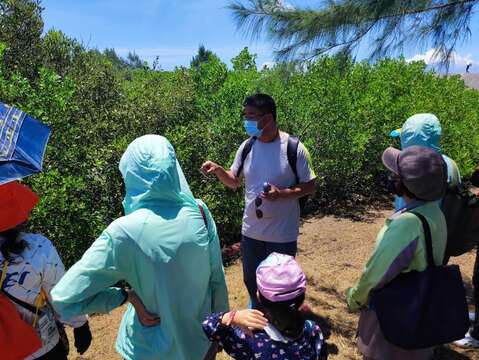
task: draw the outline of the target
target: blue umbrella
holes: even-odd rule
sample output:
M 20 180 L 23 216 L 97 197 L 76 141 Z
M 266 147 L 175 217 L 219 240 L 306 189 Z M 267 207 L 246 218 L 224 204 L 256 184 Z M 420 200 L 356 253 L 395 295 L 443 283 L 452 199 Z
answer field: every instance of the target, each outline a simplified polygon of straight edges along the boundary
M 51 132 L 49 127 L 18 109 L 0 102 L 0 185 L 15 180 L 40 172 L 42 169 L 42 164 L 46 146 Z

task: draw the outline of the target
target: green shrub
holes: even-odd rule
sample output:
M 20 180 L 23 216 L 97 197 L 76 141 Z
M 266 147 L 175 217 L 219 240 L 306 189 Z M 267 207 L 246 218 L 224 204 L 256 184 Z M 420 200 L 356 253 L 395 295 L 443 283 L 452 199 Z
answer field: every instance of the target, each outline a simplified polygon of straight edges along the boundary
M 460 77 L 441 77 L 426 71 L 424 63 L 407 64 L 404 60 L 384 60 L 375 64 L 346 62 L 326 57 L 304 67 L 281 63 L 272 69 L 257 70 L 254 56 L 245 49 L 233 61 L 231 70 L 214 55 L 192 67 L 166 71 L 119 66 L 113 55 L 85 49 L 75 41 L 58 32 L 49 32 L 41 40 L 43 56 L 41 64 L 21 62 L 31 67 L 27 71 L 4 61 L 0 62 L 0 100 L 20 108 L 51 126 L 54 130 L 46 154 L 44 172 L 26 180 L 43 198 L 34 212 L 30 224 L 34 230 L 43 232 L 55 243 L 67 265 L 72 265 L 111 221 L 122 214 L 121 178 L 118 169 L 118 162 L 127 145 L 138 136 L 149 133 L 164 134 L 175 146 L 179 160 L 195 195 L 205 200 L 214 214 L 223 242 L 239 240 L 243 201 L 243 192 L 228 190 L 213 178 L 203 177 L 198 169 L 207 158 L 229 167 L 241 142 L 246 139 L 240 116 L 244 97 L 259 91 L 271 94 L 278 104 L 278 120 L 281 128 L 300 137 L 310 151 L 314 168 L 319 177 L 316 204 L 351 198 L 355 194 L 371 197 L 383 191 L 380 181 L 384 174 L 380 159 L 381 152 L 395 140 L 388 138 L 389 131 L 400 126 L 408 116 L 418 112 L 434 112 L 440 119 L 444 128 L 443 144 L 445 152 L 457 161 L 464 175 L 469 175 L 479 159 L 479 91 L 466 89 Z M 0 44 L 0 58 L 4 59 L 5 52 L 16 47 Z

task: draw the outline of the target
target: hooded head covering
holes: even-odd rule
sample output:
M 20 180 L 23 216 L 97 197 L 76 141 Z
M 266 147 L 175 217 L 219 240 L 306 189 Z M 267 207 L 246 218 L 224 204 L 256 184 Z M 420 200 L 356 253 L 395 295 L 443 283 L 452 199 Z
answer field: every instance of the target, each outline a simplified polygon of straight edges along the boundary
M 430 148 L 440 153 L 442 152 L 440 144 L 442 129 L 438 119 L 435 115 L 427 113 L 416 114 L 408 118 L 401 128 L 392 131 L 390 135 L 396 137 L 400 136 L 401 142 L 401 148 L 404 149 L 411 146 L 421 146 Z
M 144 207 L 155 207 L 165 205 L 172 206 L 197 205 L 188 185 L 182 170 L 177 160 L 173 146 L 165 137 L 157 135 L 146 135 L 136 139 L 130 144 L 120 160 L 119 169 L 123 177 L 126 192 L 123 204 L 126 215 Z

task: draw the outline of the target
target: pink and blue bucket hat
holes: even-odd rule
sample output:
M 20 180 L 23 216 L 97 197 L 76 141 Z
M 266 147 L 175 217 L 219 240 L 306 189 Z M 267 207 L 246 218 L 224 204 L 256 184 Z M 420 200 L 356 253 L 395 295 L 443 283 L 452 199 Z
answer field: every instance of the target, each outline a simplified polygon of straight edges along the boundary
M 257 287 L 260 293 L 268 300 L 274 302 L 278 302 L 291 300 L 305 293 L 306 289 L 306 276 L 297 262 L 294 257 L 288 255 L 277 253 L 272 253 L 257 267 L 256 274 Z

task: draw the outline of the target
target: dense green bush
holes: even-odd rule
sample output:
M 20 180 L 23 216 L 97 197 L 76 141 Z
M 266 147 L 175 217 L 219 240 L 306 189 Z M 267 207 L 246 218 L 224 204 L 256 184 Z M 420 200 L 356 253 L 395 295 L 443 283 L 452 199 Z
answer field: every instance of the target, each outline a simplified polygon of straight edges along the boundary
M 350 198 L 355 193 L 369 199 L 383 190 L 380 181 L 384 172 L 379 160 L 382 150 L 393 142 L 387 134 L 415 112 L 433 112 L 440 118 L 444 129 L 443 145 L 446 153 L 457 160 L 464 174 L 470 174 L 479 158 L 479 92 L 466 88 L 459 77 L 440 77 L 426 71 L 423 63 L 408 64 L 403 60 L 385 60 L 375 64 L 346 62 L 328 56 L 301 68 L 292 64 L 280 64 L 271 69 L 257 70 L 254 57 L 245 48 L 232 62 L 231 69 L 212 53 L 189 68 L 178 68 L 173 71 L 157 71 L 122 60 L 111 49 L 104 52 L 86 49 L 76 41 L 57 31 L 50 31 L 42 36 L 38 30 L 25 33 L 18 44 L 14 35 L 0 37 L 0 100 L 20 108 L 54 128 L 45 159 L 45 172 L 25 180 L 43 197 L 31 220 L 31 227 L 53 239 L 67 265 L 72 264 L 111 221 L 121 215 L 121 178 L 117 168 L 121 154 L 133 139 L 147 133 L 164 134 L 174 144 L 179 159 L 195 195 L 204 199 L 213 212 L 222 238 L 226 243 L 239 239 L 242 208 L 242 191 L 229 191 L 214 179 L 205 177 L 198 170 L 203 161 L 210 159 L 229 167 L 240 143 L 246 138 L 240 117 L 242 100 L 248 95 L 259 91 L 271 94 L 278 103 L 278 120 L 282 129 L 300 136 L 311 152 L 314 168 L 319 176 L 316 206 Z M 25 23 L 41 25 L 40 13 L 28 5 L 36 2 L 25 0 L 0 0 L 0 4 L 15 4 L 32 17 Z M 9 11 L 10 20 L 0 15 L 0 25 L 13 30 L 9 22 L 24 19 Z M 11 55 L 20 49 L 24 54 L 41 53 L 41 57 L 23 58 L 15 62 Z

